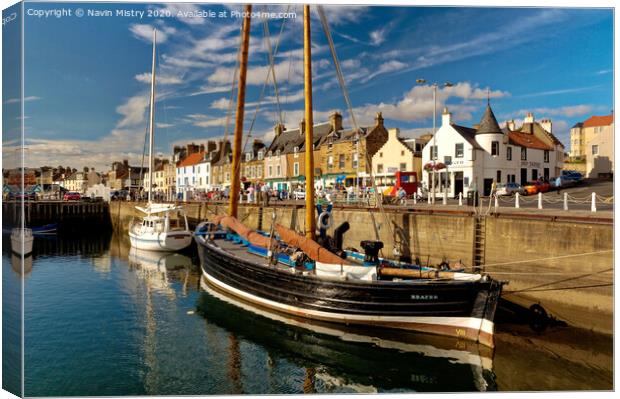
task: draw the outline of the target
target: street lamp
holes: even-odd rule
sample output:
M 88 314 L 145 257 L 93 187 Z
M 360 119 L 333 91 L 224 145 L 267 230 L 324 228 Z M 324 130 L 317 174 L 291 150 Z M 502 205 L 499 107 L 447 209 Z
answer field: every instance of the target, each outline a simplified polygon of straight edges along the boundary
M 436 151 L 434 155 L 436 128 L 436 113 L 437 103 L 436 99 L 437 89 L 440 85 L 436 82 L 431 84 L 433 88 L 433 100 L 434 104 L 433 113 L 433 136 L 431 146 L 431 160 L 433 160 L 433 155 L 438 158 L 438 151 Z M 432 178 L 431 197 L 429 197 L 433 205 L 435 202 L 435 171 L 433 167 Z M 424 84 L 428 82 L 424 79 L 416 79 L 416 84 Z M 446 82 L 441 85 L 441 87 L 451 87 L 454 85 L 450 82 Z M 446 171 L 446 190 L 447 188 L 447 180 L 448 176 Z

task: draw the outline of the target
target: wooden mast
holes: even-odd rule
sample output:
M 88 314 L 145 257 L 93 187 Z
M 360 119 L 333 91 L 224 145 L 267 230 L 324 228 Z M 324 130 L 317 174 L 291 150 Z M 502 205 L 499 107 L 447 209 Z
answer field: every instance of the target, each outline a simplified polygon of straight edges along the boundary
M 229 200 L 229 215 L 237 218 L 241 178 L 240 173 L 240 167 L 244 114 L 246 82 L 250 35 L 250 26 L 252 5 L 245 5 L 244 18 L 242 30 L 242 39 L 241 48 L 239 54 L 239 81 L 234 135 L 233 150 L 230 197 Z
M 305 105 L 305 163 L 306 185 L 306 213 L 305 234 L 307 238 L 314 239 L 315 235 L 316 225 L 314 214 L 315 210 L 314 193 L 314 173 L 313 150 L 313 125 L 312 102 L 312 86 L 311 63 L 311 39 L 310 16 L 310 5 L 304 5 L 304 83 Z
M 151 203 L 151 196 L 153 176 L 154 171 L 153 158 L 154 136 L 154 114 L 155 92 L 156 85 L 155 81 L 156 77 L 155 75 L 156 53 L 156 28 L 153 31 L 152 60 L 151 88 L 150 105 L 150 112 L 149 135 L 149 169 L 148 190 L 148 205 L 152 204 Z

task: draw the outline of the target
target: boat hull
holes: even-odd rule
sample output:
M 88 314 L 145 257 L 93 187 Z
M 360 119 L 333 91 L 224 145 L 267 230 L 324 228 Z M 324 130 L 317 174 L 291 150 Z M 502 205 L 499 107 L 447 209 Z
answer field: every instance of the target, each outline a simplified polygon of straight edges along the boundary
M 151 251 L 178 251 L 190 246 L 192 239 L 192 235 L 190 232 L 184 231 L 170 233 L 148 234 L 144 234 L 140 235 L 130 231 L 129 234 L 131 245 L 133 247 L 139 249 Z
M 305 318 L 338 323 L 375 326 L 424 332 L 462 338 L 493 347 L 493 320 L 498 299 L 501 292 L 501 283 L 493 280 L 477 281 L 435 281 L 429 280 L 417 282 L 367 281 L 344 281 L 321 279 L 309 274 L 296 273 L 250 261 L 220 248 L 215 242 L 196 236 L 203 274 L 208 284 L 239 299 L 268 310 Z
M 18 255 L 27 255 L 31 253 L 33 249 L 33 245 L 34 239 L 31 232 L 28 232 L 23 235 L 19 232 L 13 232 L 11 235 L 11 248 L 14 253 Z

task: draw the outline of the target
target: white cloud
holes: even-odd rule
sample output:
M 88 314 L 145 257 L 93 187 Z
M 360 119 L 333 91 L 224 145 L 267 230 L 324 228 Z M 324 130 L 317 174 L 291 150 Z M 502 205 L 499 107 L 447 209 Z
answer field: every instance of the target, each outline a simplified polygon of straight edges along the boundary
M 379 65 L 375 72 L 371 73 L 361 80 L 362 84 L 380 75 L 396 71 L 401 70 L 407 67 L 407 64 L 404 63 L 397 60 L 390 60 Z
M 145 94 L 139 94 L 128 99 L 115 110 L 124 117 L 118 122 L 117 127 L 123 127 L 134 126 L 144 122 L 145 118 L 144 119 L 145 112 L 149 102 L 149 97 Z
M 175 126 L 173 125 L 175 124 L 164 123 L 160 123 L 156 122 L 155 125 L 158 128 L 167 128 Z
M 542 114 L 554 116 L 574 117 L 575 116 L 584 115 L 592 112 L 594 107 L 592 105 L 580 104 L 582 105 L 567 106 L 552 108 L 541 107 L 528 110 L 521 110 L 517 111 L 517 114 L 522 115 L 531 112 L 538 115 Z
M 23 100 L 21 98 L 13 98 L 5 101 L 4 100 L 4 104 L 8 104 L 19 103 Z M 28 96 L 23 98 L 24 103 L 25 102 L 39 100 L 41 99 L 41 97 L 33 96 Z
M 137 38 L 148 43 L 152 43 L 153 37 L 153 32 L 156 27 L 157 29 L 157 43 L 160 44 L 166 42 L 169 36 L 177 32 L 175 28 L 169 27 L 162 24 L 158 27 L 152 25 L 146 24 L 131 24 L 129 29 L 134 35 Z
M 182 79 L 176 76 L 157 75 L 156 73 L 156 78 L 157 84 L 167 85 L 174 84 L 179 84 L 184 83 Z M 145 83 L 151 83 L 151 72 L 146 72 L 141 74 L 135 75 L 135 79 L 140 82 Z
M 387 27 L 373 31 L 371 31 L 369 35 L 370 36 L 371 44 L 374 46 L 378 46 L 385 42 L 388 31 Z
M 201 9 L 196 5 L 192 4 L 178 3 L 172 3 L 165 6 L 165 7 L 158 9 L 164 12 L 170 13 L 173 17 L 189 25 L 200 25 L 205 24 L 205 18 L 196 16 Z
M 215 100 L 211 103 L 210 108 L 212 108 L 222 110 L 228 110 L 230 106 L 230 99 L 228 98 L 222 97 L 221 99 Z

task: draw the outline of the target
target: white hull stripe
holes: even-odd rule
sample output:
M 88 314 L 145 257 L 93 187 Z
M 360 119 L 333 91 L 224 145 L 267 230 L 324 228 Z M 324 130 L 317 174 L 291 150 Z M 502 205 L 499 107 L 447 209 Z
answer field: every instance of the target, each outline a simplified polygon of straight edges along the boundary
M 203 269 L 203 273 L 208 281 L 226 291 L 233 293 L 239 297 L 258 303 L 262 303 L 273 308 L 279 309 L 285 312 L 290 312 L 298 314 L 303 313 L 327 320 L 341 321 L 374 322 L 390 322 L 401 323 L 437 325 L 466 328 L 480 331 L 493 335 L 493 323 L 489 321 L 471 317 L 419 317 L 413 316 L 409 317 L 391 316 L 375 316 L 359 315 L 339 313 L 332 313 L 302 308 L 284 304 L 259 297 L 255 295 L 239 290 L 220 281 L 207 273 Z

